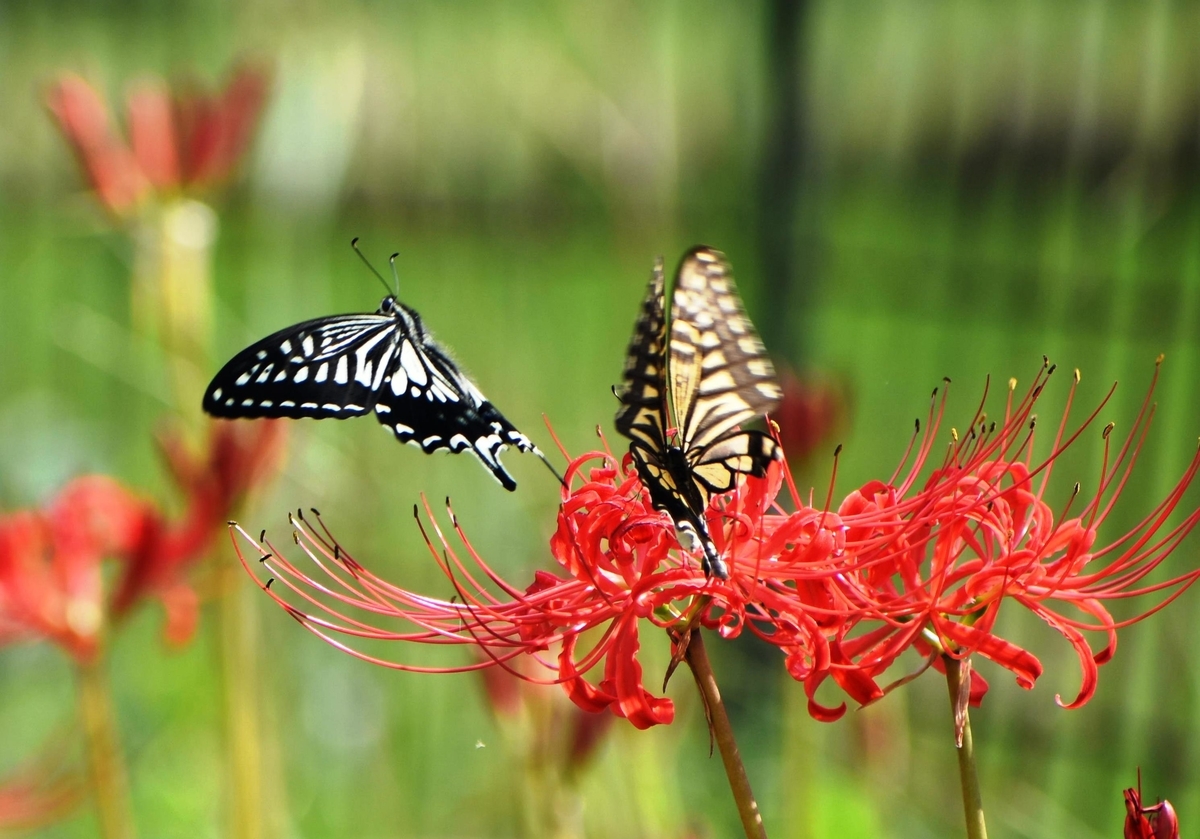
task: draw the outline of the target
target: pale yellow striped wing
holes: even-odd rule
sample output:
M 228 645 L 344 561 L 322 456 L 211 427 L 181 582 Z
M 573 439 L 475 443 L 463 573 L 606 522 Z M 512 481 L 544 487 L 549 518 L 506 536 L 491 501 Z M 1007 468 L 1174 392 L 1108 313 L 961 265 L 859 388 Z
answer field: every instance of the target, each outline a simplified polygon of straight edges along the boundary
M 782 395 L 771 361 L 742 305 L 728 262 L 720 251 L 698 245 L 685 254 L 677 272 L 672 301 L 668 358 L 669 388 L 673 421 L 678 429 L 678 444 L 688 452 L 699 451 L 741 424 L 776 408 Z

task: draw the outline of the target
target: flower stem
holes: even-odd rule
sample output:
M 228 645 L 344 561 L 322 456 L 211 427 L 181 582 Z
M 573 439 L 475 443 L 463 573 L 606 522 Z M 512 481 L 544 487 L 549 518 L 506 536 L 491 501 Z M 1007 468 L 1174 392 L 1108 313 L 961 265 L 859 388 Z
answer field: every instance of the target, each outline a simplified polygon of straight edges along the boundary
M 766 839 L 767 835 L 735 739 L 728 715 L 722 700 L 702 638 L 701 631 L 698 627 L 692 631 L 686 654 L 686 659 L 692 671 L 708 712 L 711 729 L 716 741 L 747 839 Z
M 263 832 L 261 749 L 256 678 L 257 636 L 253 618 L 253 602 L 248 598 L 241 571 L 235 564 L 227 563 L 218 572 L 219 585 L 218 620 L 220 663 L 222 672 L 227 760 L 226 790 L 230 838 L 235 839 L 261 839 Z
M 110 693 L 102 659 L 79 665 L 79 703 L 83 726 L 93 794 L 99 825 L 99 835 L 105 839 L 131 839 L 135 836 L 129 798 L 128 782 Z
M 956 745 L 962 795 L 968 839 L 986 839 L 987 834 L 976 765 L 972 733 L 969 720 L 968 705 L 962 698 L 969 686 L 964 684 L 963 662 L 948 655 L 943 655 L 952 712 L 957 727 L 957 713 L 962 712 L 962 745 Z

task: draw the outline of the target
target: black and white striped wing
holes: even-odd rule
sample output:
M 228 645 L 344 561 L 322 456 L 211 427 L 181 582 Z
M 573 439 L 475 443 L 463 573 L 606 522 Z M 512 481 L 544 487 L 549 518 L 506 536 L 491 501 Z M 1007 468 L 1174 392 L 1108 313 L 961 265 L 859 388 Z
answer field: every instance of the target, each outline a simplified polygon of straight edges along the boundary
M 225 418 L 281 417 L 286 418 L 342 419 L 369 413 L 376 401 L 376 396 L 396 352 L 398 321 L 390 315 L 358 314 L 316 319 L 281 330 L 238 353 L 214 376 L 203 397 L 203 410 L 213 416 Z
M 707 447 L 736 427 L 775 408 L 782 397 L 772 364 L 742 304 L 728 263 L 721 252 L 700 245 L 686 253 L 678 269 L 672 300 L 668 362 L 672 405 L 680 431 L 681 445 L 689 451 Z
M 422 343 L 407 335 L 400 340 L 399 359 L 379 390 L 374 408 L 378 421 L 394 433 L 398 440 L 417 446 L 427 453 L 443 450 L 455 453 L 470 450 L 507 490 L 515 490 L 516 484 L 499 460 L 500 453 L 509 445 L 542 456 L 537 447 L 495 408 L 438 344 L 427 338 Z
M 377 315 L 350 315 L 312 320 L 280 331 L 238 353 L 212 380 L 202 401 L 206 413 L 226 418 L 269 417 L 339 419 L 371 413 L 402 442 L 417 446 L 427 453 L 472 451 L 506 490 L 517 486 L 498 459 L 508 444 L 540 455 L 536 447 L 497 410 L 439 346 L 427 337 L 415 312 L 388 300 Z
M 665 359 L 664 352 L 666 327 L 664 309 L 664 282 L 663 263 L 661 257 L 656 261 L 627 352 L 621 390 L 618 394 L 622 405 L 616 417 L 616 428 L 622 434 L 651 452 L 661 451 L 666 444 Z

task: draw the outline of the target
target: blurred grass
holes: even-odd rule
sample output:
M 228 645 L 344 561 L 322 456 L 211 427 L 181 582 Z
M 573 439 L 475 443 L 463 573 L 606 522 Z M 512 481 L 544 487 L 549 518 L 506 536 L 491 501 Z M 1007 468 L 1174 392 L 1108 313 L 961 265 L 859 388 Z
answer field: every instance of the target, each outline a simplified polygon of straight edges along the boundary
M 595 446 L 596 423 L 611 437 L 611 393 L 651 259 L 703 240 L 729 253 L 753 318 L 786 304 L 795 364 L 840 375 L 853 395 L 838 490 L 890 474 L 933 387 L 953 378 L 949 424 L 967 422 L 989 373 L 997 399 L 1010 375 L 1028 382 L 1046 353 L 1064 369 L 1044 413 L 1053 417 L 1074 366 L 1083 371 L 1078 407 L 1091 407 L 1117 378 L 1122 387 L 1100 419 L 1128 427 L 1159 352 L 1167 352 L 1156 423 L 1141 468 L 1111 526 L 1130 525 L 1181 471 L 1200 432 L 1196 355 L 1200 333 L 1200 191 L 1196 188 L 1199 6 L 1159 2 L 811 4 L 805 26 L 806 151 L 793 239 L 806 271 L 795 299 L 777 301 L 758 240 L 757 177 L 767 121 L 763 5 L 574 3 L 302 5 L 259 3 L 0 3 L 0 382 L 0 501 L 9 507 L 39 502 L 71 473 L 105 470 L 157 494 L 166 490 L 149 438 L 164 407 L 155 361 L 128 344 L 128 245 L 99 219 L 37 100 L 36 89 L 62 67 L 87 71 L 115 97 L 133 75 L 190 68 L 209 79 L 246 49 L 278 59 L 276 99 L 244 182 L 224 204 L 216 256 L 218 352 L 223 357 L 274 328 L 326 313 L 373 309 L 381 291 L 346 246 L 356 234 L 379 262 L 398 249 L 402 293 L 510 419 L 545 445 L 543 411 L 573 454 Z M 375 670 L 327 648 L 263 603 L 269 714 L 285 788 L 273 790 L 278 836 L 509 836 L 518 832 L 516 774 L 470 676 L 429 678 Z M 1042 659 L 1047 673 L 1031 695 L 985 664 L 994 689 L 974 721 L 993 836 L 1115 836 L 1123 814 L 1119 792 L 1142 766 L 1147 795 L 1171 797 L 1185 817 L 1200 811 L 1195 746 L 1200 740 L 1200 667 L 1187 657 L 1200 617 L 1191 593 L 1162 615 L 1127 631 L 1091 705 L 1070 713 L 1054 707 L 1054 693 L 1073 696 L 1079 679 L 1070 647 L 1023 614 L 1001 617 Z M 782 836 L 953 836 L 960 826 L 943 685 L 930 675 L 876 707 L 824 728 L 797 716 L 799 690 L 773 657 L 745 643 L 713 650 L 768 824 Z M 249 526 L 282 530 L 287 508 L 317 506 L 345 544 L 387 578 L 435 594 L 446 589 L 409 518 L 418 495 L 448 496 L 482 554 L 517 581 L 545 562 L 557 488 L 537 462 L 507 454 L 522 490 L 506 495 L 466 458 L 422 458 L 365 422 L 297 424 L 292 460 L 275 494 L 245 518 Z M 120 637 L 113 666 L 143 836 L 216 836 L 221 804 L 211 621 L 186 651 L 164 653 L 156 614 L 144 614 Z M 735 818 L 685 677 L 675 679 L 680 721 L 666 730 L 618 732 L 585 784 L 593 835 L 660 836 L 709 823 L 712 835 L 731 835 Z M 69 673 L 51 652 L 38 648 L 0 651 L 0 769 L 14 765 L 69 713 Z M 1058 467 L 1060 500 L 1075 479 L 1095 482 L 1099 431 Z M 793 821 L 800 784 L 784 756 L 801 741 L 816 810 Z M 92 836 L 86 813 L 39 835 Z M 823 494 L 830 461 L 822 454 L 802 476 Z M 665 657 L 664 639 L 645 636 L 650 656 Z M 1192 544 L 1175 567 L 1196 561 Z

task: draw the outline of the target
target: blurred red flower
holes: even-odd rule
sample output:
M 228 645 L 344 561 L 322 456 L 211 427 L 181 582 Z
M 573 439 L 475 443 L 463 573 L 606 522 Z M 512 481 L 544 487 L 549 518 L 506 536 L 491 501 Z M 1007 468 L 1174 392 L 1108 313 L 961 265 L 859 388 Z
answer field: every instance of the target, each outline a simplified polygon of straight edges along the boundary
M 1124 831 L 1124 839 L 1179 839 L 1180 834 L 1177 817 L 1170 801 L 1162 800 L 1158 804 L 1147 807 L 1142 807 L 1139 781 L 1139 789 L 1125 789 L 1124 794 L 1127 812 Z
M 1104 462 L 1097 492 L 1076 515 L 1055 517 L 1043 499 L 1053 464 L 1107 405 L 1108 396 L 1077 429 L 1067 433 L 1070 398 L 1047 458 L 1033 464 L 1033 409 L 1054 369 L 1046 365 L 1025 397 L 1014 405 L 1012 389 L 1001 423 L 987 422 L 980 408 L 964 436 L 954 431 L 943 461 L 916 490 L 938 433 L 946 397 L 932 403 L 923 436 L 918 429 L 907 456 L 888 481 L 872 481 L 851 493 L 835 510 L 803 504 L 784 463 L 772 463 L 763 479 L 749 478 L 733 491 L 715 498 L 707 513 L 708 529 L 730 573 L 727 580 L 705 577 L 696 558 L 681 550 L 668 517 L 653 509 L 627 457 L 619 464 L 611 454 L 592 453 L 572 461 L 550 548 L 559 572 L 538 571 L 524 590 L 502 580 L 475 551 L 450 512 L 460 549 L 449 542 L 426 504 L 427 546 L 456 591 L 452 600 L 427 597 L 381 580 L 342 550 L 326 529 L 293 519 L 296 540 L 317 568 L 310 576 L 274 548 L 247 537 L 282 586 L 264 588 L 304 626 L 339 648 L 366 660 L 402 669 L 449 673 L 495 665 L 532 681 L 561 684 L 578 707 L 591 711 L 611 710 L 641 728 L 672 721 L 674 704 L 645 688 L 639 654 L 641 620 L 669 631 L 676 644 L 696 624 L 731 638 L 746 629 L 781 650 L 788 673 L 805 685 L 811 715 L 821 720 L 838 719 L 847 706 L 827 707 L 815 701 L 816 690 L 830 678 L 859 705 L 875 701 L 887 691 L 877 680 L 906 650 L 917 649 L 937 668 L 940 653 L 965 658 L 977 653 L 1013 671 L 1023 687 L 1031 687 L 1042 671 L 1036 656 L 994 633 L 997 612 L 1005 599 L 1028 609 L 1066 637 L 1078 651 L 1085 679 L 1070 708 L 1085 703 L 1095 689 L 1097 667 L 1115 651 L 1116 630 L 1157 611 L 1196 580 L 1200 568 L 1154 584 L 1143 581 L 1200 521 L 1200 510 L 1192 510 L 1175 526 L 1166 525 L 1200 465 L 1196 457 L 1174 488 L 1135 529 L 1098 549 L 1096 534 L 1130 475 L 1150 418 L 1149 396 L 1127 440 L 1114 454 L 1104 431 Z M 365 653 L 342 639 L 469 645 L 488 658 L 449 669 L 420 667 Z M 1120 622 L 1106 610 L 1105 601 L 1163 592 L 1163 600 Z M 547 671 L 540 680 L 512 661 L 529 654 Z M 1108 646 L 1093 655 L 1085 631 L 1105 632 Z M 987 685 L 972 669 L 972 700 L 978 704 Z M 777 499 L 786 482 L 792 513 Z M 404 624 L 398 632 L 379 627 L 393 618 Z M 597 682 L 583 676 L 603 664 Z M 1091 621 L 1062 613 L 1072 606 Z
M 785 368 L 778 375 L 783 395 L 779 405 L 770 417 L 777 425 L 781 445 L 794 463 L 806 460 L 845 418 L 846 402 L 843 390 L 827 380 L 800 377 Z
M 223 91 L 212 94 L 187 84 L 173 94 L 162 80 L 149 78 L 134 84 L 126 97 L 128 142 L 116 131 L 103 98 L 82 77 L 66 73 L 50 86 L 45 101 L 76 155 L 101 203 L 116 216 L 126 216 L 155 192 L 197 191 L 219 184 L 230 175 L 249 144 L 265 103 L 270 78 L 262 67 L 248 64 L 237 67 Z
M 195 625 L 198 600 L 184 572 L 205 554 L 220 523 L 227 519 L 245 493 L 268 477 L 282 452 L 283 430 L 278 422 L 237 423 L 213 421 L 206 451 L 200 457 L 188 453 L 175 437 L 163 442 L 168 461 L 187 502 L 185 512 L 178 520 L 167 517 L 158 507 L 105 476 L 84 476 L 69 483 L 45 509 L 20 511 L 0 516 L 0 642 L 38 637 L 53 641 L 82 663 L 95 657 L 106 621 L 121 617 L 143 598 L 152 595 L 162 598 L 168 614 L 167 639 L 180 644 L 190 638 Z M 106 602 L 101 567 L 104 559 L 118 560 L 124 568 L 111 602 Z
M 41 755 L 18 766 L 0 781 L 0 830 L 9 831 L 32 830 L 57 820 L 76 809 L 86 797 L 86 783 L 83 773 L 69 762 L 74 737 L 60 736 L 49 743 Z
M 89 661 L 96 653 L 104 618 L 101 562 L 105 557 L 125 554 L 142 540 L 151 506 L 112 480 L 101 476 L 82 477 L 69 484 L 45 511 L 22 511 L 0 516 L 0 641 L 40 637 L 53 641 L 79 661 Z
M 175 645 L 189 641 L 198 620 L 199 600 L 185 575 L 189 567 L 206 554 L 220 524 L 228 521 L 250 491 L 263 485 L 275 472 L 283 457 L 286 440 L 286 424 L 273 420 L 247 421 L 210 420 L 206 444 L 201 452 L 191 451 L 179 433 L 171 431 L 160 434 L 160 443 L 171 477 L 185 499 L 185 510 L 177 521 L 169 521 L 157 512 L 148 520 L 143 540 L 124 556 L 126 561 L 113 597 L 113 615 L 121 617 L 143 598 L 152 594 L 160 598 L 167 615 L 166 638 Z

